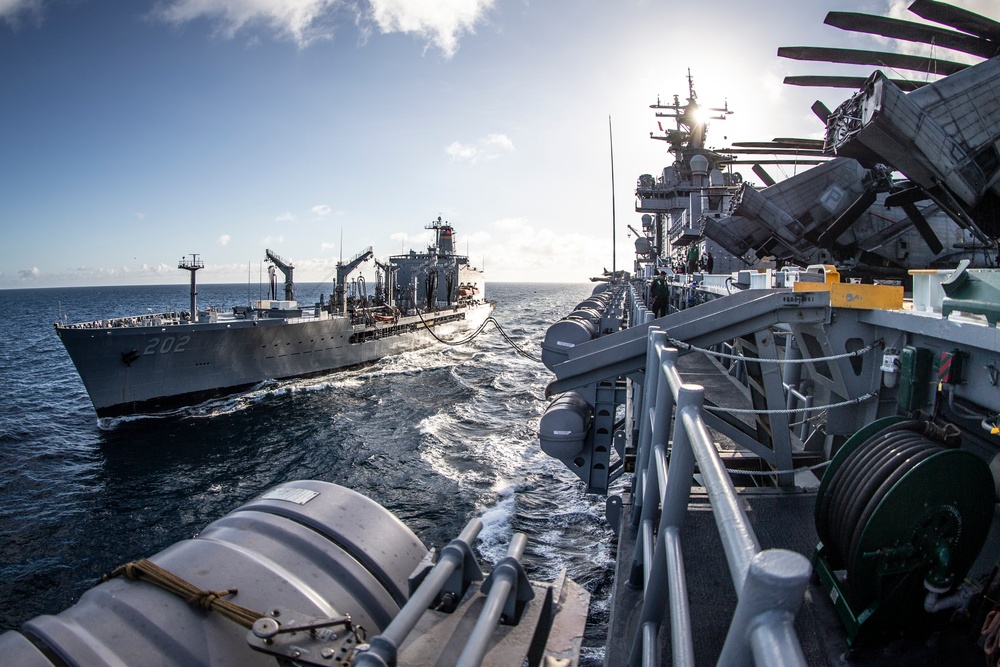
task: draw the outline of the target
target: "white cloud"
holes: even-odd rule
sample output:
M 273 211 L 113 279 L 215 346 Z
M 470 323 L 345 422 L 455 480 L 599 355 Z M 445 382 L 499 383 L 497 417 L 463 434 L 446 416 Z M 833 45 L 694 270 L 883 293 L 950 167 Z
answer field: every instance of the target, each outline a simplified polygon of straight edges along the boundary
M 41 276 L 41 271 L 36 267 L 32 267 L 31 269 L 21 270 L 19 271 L 19 275 L 22 280 L 26 280 L 33 279 L 37 278 Z
M 21 15 L 25 13 L 33 13 L 36 17 L 40 17 L 42 8 L 42 0 L 0 0 L 0 19 L 4 20 L 12 26 L 16 26 Z
M 340 23 L 351 22 L 365 36 L 375 28 L 384 34 L 401 33 L 412 35 L 426 40 L 427 47 L 436 46 L 447 59 L 456 54 L 461 36 L 475 33 L 475 29 L 493 7 L 495 0 L 371 0 L 368 4 L 357 0 L 164 0 L 153 13 L 160 19 L 177 25 L 200 19 L 212 19 L 218 26 L 218 33 L 232 39 L 239 31 L 260 26 L 276 33 L 279 37 L 292 40 L 301 48 L 316 40 L 332 38 Z M 43 0 L 0 0 L 0 8 L 5 3 L 31 6 Z M 343 17 L 333 16 L 337 9 L 342 10 Z
M 275 31 L 281 37 L 290 38 L 302 48 L 317 39 L 330 39 L 334 30 L 328 16 L 330 9 L 344 4 L 344 0 L 168 0 L 156 13 L 161 19 L 178 24 L 202 18 L 216 19 L 221 22 L 220 32 L 227 37 L 231 38 L 242 29 L 254 25 L 262 25 Z
M 295 216 L 291 212 L 287 211 L 275 217 L 275 222 L 292 222 L 295 220 Z
M 474 160 L 476 155 L 476 150 L 475 146 L 461 143 L 456 141 L 449 145 L 445 150 L 453 159 L 460 160 Z
M 970 64 L 979 63 L 982 58 L 928 44 L 875 36 L 874 39 L 889 51 Z M 951 29 L 947 26 L 942 26 L 936 22 L 925 19 L 908 10 L 913 0 L 889 0 L 884 14 L 891 18 Z M 952 4 L 977 14 L 988 16 L 995 10 L 995 0 L 948 0 L 948 4 Z M 915 72 L 904 72 L 900 78 L 919 80 L 933 80 L 939 78 L 935 75 L 931 74 L 921 76 Z
M 269 235 L 261 240 L 261 244 L 264 245 L 280 243 L 284 242 L 284 239 L 282 235 L 272 236 Z
M 160 263 L 152 267 L 147 264 L 143 263 L 140 268 L 140 274 L 152 276 L 162 276 L 167 275 L 174 276 L 177 272 L 176 266 L 169 265 L 165 263 Z
M 394 233 L 390 235 L 390 239 L 401 242 L 401 253 L 409 249 L 420 250 L 425 246 L 434 241 L 434 235 L 432 230 L 428 230 L 414 235 L 400 232 Z M 408 244 L 409 248 L 406 247 Z
M 473 144 L 463 144 L 457 141 L 446 147 L 445 152 L 455 161 L 467 161 L 472 164 L 482 161 L 492 160 L 506 153 L 514 152 L 515 148 L 510 139 L 505 134 L 490 133 Z
M 318 216 L 329 216 L 332 212 L 331 206 L 324 204 L 311 207 L 311 212 Z
M 332 242 L 322 242 L 321 245 L 321 250 L 324 251 L 332 250 L 336 248 L 336 244 Z
M 231 236 L 227 234 L 223 234 L 218 238 L 216 242 L 220 245 L 224 246 L 228 244 L 231 240 Z
M 524 218 L 507 218 L 494 221 L 489 226 L 493 233 L 483 231 L 465 238 L 470 242 L 470 260 L 477 266 L 485 259 L 486 281 L 522 281 L 532 279 L 561 282 L 577 282 L 585 280 L 593 273 L 600 273 L 602 265 L 610 267 L 611 254 L 610 243 L 584 234 L 564 232 L 545 227 L 536 227 Z
M 474 34 L 476 24 L 483 20 L 487 11 L 493 8 L 494 0 L 371 0 L 372 18 L 382 33 L 402 32 L 418 35 L 441 50 L 446 58 L 453 56 L 457 50 L 459 38 L 464 34 Z

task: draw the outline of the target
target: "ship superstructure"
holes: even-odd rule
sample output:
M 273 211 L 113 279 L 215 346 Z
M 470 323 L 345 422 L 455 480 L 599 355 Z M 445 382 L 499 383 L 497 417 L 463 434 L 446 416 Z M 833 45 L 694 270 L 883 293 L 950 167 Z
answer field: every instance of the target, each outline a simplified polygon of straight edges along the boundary
M 767 187 L 739 186 L 724 216 L 702 216 L 688 236 L 706 235 L 749 261 L 747 270 L 673 276 L 650 291 L 649 274 L 667 259 L 647 236 L 637 246 L 637 278 L 610 280 L 546 332 L 542 359 L 555 376 L 546 391 L 553 400 L 539 422 L 540 447 L 580 478 L 588 493 L 605 495 L 618 550 L 604 664 L 837 665 L 997 665 L 1000 658 L 1000 439 L 1000 271 L 996 267 L 1000 72 L 997 64 L 1000 24 L 941 2 L 916 0 L 910 10 L 956 30 L 875 17 L 831 13 L 830 24 L 961 49 L 992 59 L 970 65 L 906 55 L 798 47 L 784 54 L 915 69 L 929 65 L 949 76 L 933 81 L 895 81 L 878 72 L 867 78 L 804 77 L 792 83 L 862 87 L 833 113 L 818 103 L 813 108 L 826 124 L 826 142 L 782 139 L 746 150 L 809 150 L 819 165 L 777 184 L 755 167 Z M 650 197 L 640 178 L 639 200 Z
M 688 73 L 688 95 L 685 103 L 676 94 L 672 102 L 664 104 L 659 100 L 650 107 L 656 111 L 656 117 L 674 120 L 674 128 L 663 129 L 663 121 L 657 121 L 661 134 L 650 133 L 650 137 L 667 143 L 675 161 L 664 168 L 659 176 L 644 174 L 638 178 L 635 211 L 643 213 L 642 224 L 648 255 L 658 258 L 657 263 L 678 270 L 686 261 L 687 251 L 693 244 L 699 246 L 699 256 L 711 251 L 717 268 L 722 272 L 743 269 L 749 262 L 701 235 L 701 217 L 718 218 L 726 214 L 730 199 L 743 181 L 741 175 L 728 169 L 725 156 L 705 146 L 709 119 L 724 120 L 731 112 L 727 106 L 716 108 L 702 107 L 698 101 L 692 76 Z

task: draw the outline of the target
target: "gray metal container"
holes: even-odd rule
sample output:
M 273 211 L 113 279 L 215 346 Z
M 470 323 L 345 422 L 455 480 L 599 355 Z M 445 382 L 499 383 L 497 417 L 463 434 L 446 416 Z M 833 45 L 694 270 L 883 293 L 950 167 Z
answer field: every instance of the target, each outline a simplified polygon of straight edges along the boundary
M 148 560 L 202 589 L 216 591 L 235 588 L 239 591 L 228 600 L 266 615 L 278 607 L 314 617 L 335 617 L 346 613 L 371 636 L 383 630 L 405 601 L 408 577 L 428 552 L 415 535 L 386 509 L 358 493 L 331 483 L 301 480 L 282 485 L 209 525 L 197 538 L 176 543 Z M 247 644 L 247 629 L 216 613 L 192 606 L 179 597 L 148 582 L 117 577 L 86 592 L 74 606 L 57 615 L 40 616 L 23 625 L 20 632 L 9 631 L 0 636 L 2 663 L 24 667 L 51 667 L 55 665 L 221 665 L 274 667 L 275 657 L 253 651 Z
M 593 296 L 577 304 L 576 309 L 582 309 L 588 308 L 594 310 L 603 311 L 607 306 L 610 301 L 610 294 L 603 294 L 605 295 Z
M 542 346 L 542 362 L 550 370 L 557 364 L 566 360 L 569 350 L 578 345 L 596 337 L 598 332 L 597 325 L 593 322 L 581 319 L 563 319 L 548 328 Z
M 589 321 L 595 324 L 599 323 L 602 315 L 600 310 L 589 308 L 577 308 L 568 315 L 567 318 L 574 319 L 580 319 Z
M 576 392 L 571 391 L 558 396 L 548 407 L 540 419 L 538 436 L 542 450 L 551 457 L 569 461 L 578 455 L 583 449 L 592 414 L 591 406 Z

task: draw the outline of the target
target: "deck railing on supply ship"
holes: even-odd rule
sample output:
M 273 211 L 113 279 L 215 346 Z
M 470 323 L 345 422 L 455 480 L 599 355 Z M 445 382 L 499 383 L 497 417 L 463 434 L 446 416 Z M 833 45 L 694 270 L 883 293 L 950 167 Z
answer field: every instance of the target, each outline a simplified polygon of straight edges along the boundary
M 69 324 L 56 323 L 56 328 L 75 329 L 94 329 L 117 328 L 150 327 L 179 324 L 183 321 L 183 317 L 180 313 L 171 311 L 162 313 L 152 313 L 144 315 L 128 317 L 120 317 Z
M 808 559 L 799 553 L 781 549 L 762 550 L 736 494 L 735 487 L 703 422 L 704 387 L 682 383 L 676 365 L 678 350 L 668 347 L 666 333 L 656 328 L 649 329 L 644 385 L 634 385 L 633 407 L 639 432 L 633 521 L 638 531 L 632 582 L 644 587 L 641 620 L 632 644 L 629 665 L 660 665 L 658 631 L 666 613 L 670 613 L 672 664 L 677 667 L 694 665 L 694 650 L 680 531 L 687 511 L 697 463 L 716 520 L 738 601 L 717 665 L 744 665 L 749 651 L 757 665 L 807 665 L 794 624 L 812 570 Z M 632 304 L 637 323 L 651 320 L 633 293 Z M 673 442 L 668 466 L 668 445 Z

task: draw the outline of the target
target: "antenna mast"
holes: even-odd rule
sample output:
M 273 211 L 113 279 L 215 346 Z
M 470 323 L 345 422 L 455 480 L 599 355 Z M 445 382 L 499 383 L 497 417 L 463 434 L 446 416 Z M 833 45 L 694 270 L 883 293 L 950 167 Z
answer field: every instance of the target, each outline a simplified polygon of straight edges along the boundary
M 613 137 L 611 115 L 609 115 L 609 137 L 611 168 L 612 208 L 612 274 L 611 279 L 614 280 L 616 273 L 616 222 L 615 199 L 614 164 L 613 153 Z
M 191 259 L 189 260 L 182 258 L 178 263 L 178 268 L 190 271 L 190 308 L 192 321 L 197 320 L 197 301 L 196 278 L 196 271 L 200 269 L 204 268 L 204 264 L 199 258 L 199 254 L 191 254 Z

